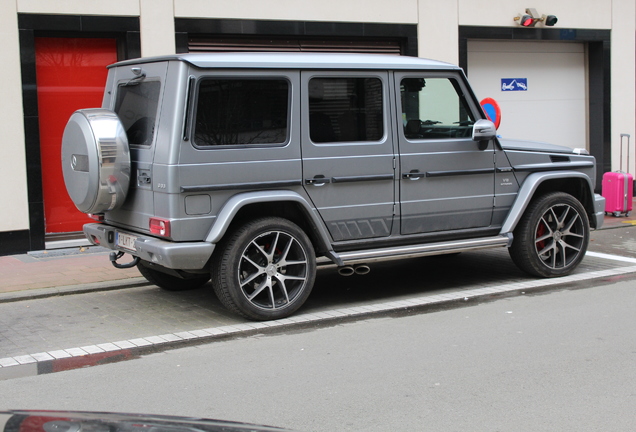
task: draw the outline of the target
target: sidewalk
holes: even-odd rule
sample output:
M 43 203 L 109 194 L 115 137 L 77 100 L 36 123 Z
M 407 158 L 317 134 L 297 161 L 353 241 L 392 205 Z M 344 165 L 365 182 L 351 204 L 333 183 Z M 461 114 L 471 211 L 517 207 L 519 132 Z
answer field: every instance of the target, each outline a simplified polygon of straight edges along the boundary
M 100 246 L 86 247 L 32 252 L 27 254 L 0 257 L 0 302 L 12 301 L 26 297 L 33 298 L 76 292 L 105 290 L 148 285 L 147 281 L 140 274 L 136 268 L 128 269 L 116 269 L 111 263 L 108 256 L 111 251 Z M 636 212 L 628 217 L 605 216 L 603 229 L 623 228 L 636 225 Z M 131 257 L 127 255 L 122 258 L 122 262 L 127 262 Z
M 27 296 L 32 297 L 40 297 L 53 295 L 66 292 L 75 292 L 89 290 L 101 290 L 134 286 L 139 286 L 149 284 L 136 268 L 126 269 L 116 269 L 109 260 L 110 251 L 102 247 L 93 246 L 55 250 L 31 252 L 27 254 L 0 257 L 0 302 L 13 300 Z M 126 256 L 121 261 L 125 262 L 132 257 Z

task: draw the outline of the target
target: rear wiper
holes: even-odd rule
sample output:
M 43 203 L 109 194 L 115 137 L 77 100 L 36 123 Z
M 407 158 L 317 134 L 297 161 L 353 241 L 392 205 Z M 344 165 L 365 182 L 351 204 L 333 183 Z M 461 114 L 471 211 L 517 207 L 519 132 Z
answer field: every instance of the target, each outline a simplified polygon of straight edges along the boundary
M 146 73 L 142 68 L 138 67 L 135 67 L 131 68 L 132 71 L 136 76 L 128 81 L 122 86 L 132 86 L 137 85 L 146 77 Z

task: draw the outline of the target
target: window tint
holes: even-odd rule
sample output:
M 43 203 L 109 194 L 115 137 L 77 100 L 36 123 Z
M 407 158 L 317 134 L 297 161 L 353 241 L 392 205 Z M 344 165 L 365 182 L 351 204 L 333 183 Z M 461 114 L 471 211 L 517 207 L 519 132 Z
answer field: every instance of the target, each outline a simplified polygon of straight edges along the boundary
M 468 106 L 458 83 L 454 79 L 440 78 L 404 78 L 401 82 L 401 89 L 402 116 L 405 138 L 410 139 L 421 139 L 471 137 L 472 132 L 472 126 L 474 122 L 474 118 Z
M 260 144 L 280 144 L 286 141 L 288 132 L 289 84 L 287 80 L 281 79 L 203 79 L 200 83 L 197 101 L 195 129 L 195 145 L 206 146 Z
M 150 145 L 152 142 L 155 126 L 160 91 L 161 85 L 159 81 L 145 81 L 127 85 L 120 85 L 118 89 L 115 110 L 123 125 L 128 137 L 129 144 L 144 145 Z
M 310 138 L 315 143 L 358 141 L 377 141 L 381 139 L 384 133 L 383 128 L 383 106 L 382 83 L 379 78 L 312 78 L 308 85 L 310 124 Z

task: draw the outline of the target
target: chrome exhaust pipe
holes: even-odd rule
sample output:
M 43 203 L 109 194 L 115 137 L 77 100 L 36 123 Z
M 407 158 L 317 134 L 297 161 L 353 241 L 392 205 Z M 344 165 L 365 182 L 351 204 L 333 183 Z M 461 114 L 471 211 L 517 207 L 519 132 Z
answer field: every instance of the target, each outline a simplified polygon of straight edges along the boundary
M 362 265 L 356 265 L 354 268 L 354 272 L 358 275 L 365 275 L 371 272 L 369 271 L 371 270 L 369 266 L 365 264 L 360 264 Z
M 355 272 L 354 268 L 351 266 L 343 266 L 338 268 L 338 273 L 342 276 L 349 277 L 347 276 L 352 276 Z

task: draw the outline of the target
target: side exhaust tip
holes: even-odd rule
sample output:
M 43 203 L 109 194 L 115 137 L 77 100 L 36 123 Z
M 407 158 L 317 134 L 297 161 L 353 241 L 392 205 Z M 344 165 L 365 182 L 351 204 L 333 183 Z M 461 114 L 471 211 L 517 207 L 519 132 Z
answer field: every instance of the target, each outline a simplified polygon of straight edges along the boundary
M 367 275 L 370 271 L 370 267 L 364 263 L 360 265 L 338 267 L 338 273 L 342 276 L 346 277 L 351 276 L 355 274 L 360 275 Z
M 356 274 L 361 275 L 365 275 L 369 273 L 370 273 L 371 270 L 369 266 L 365 264 L 361 264 L 363 265 L 358 265 L 354 267 L 354 270 Z
M 351 266 L 344 266 L 338 268 L 338 272 L 340 275 L 345 277 L 352 276 L 355 272 L 354 268 Z

